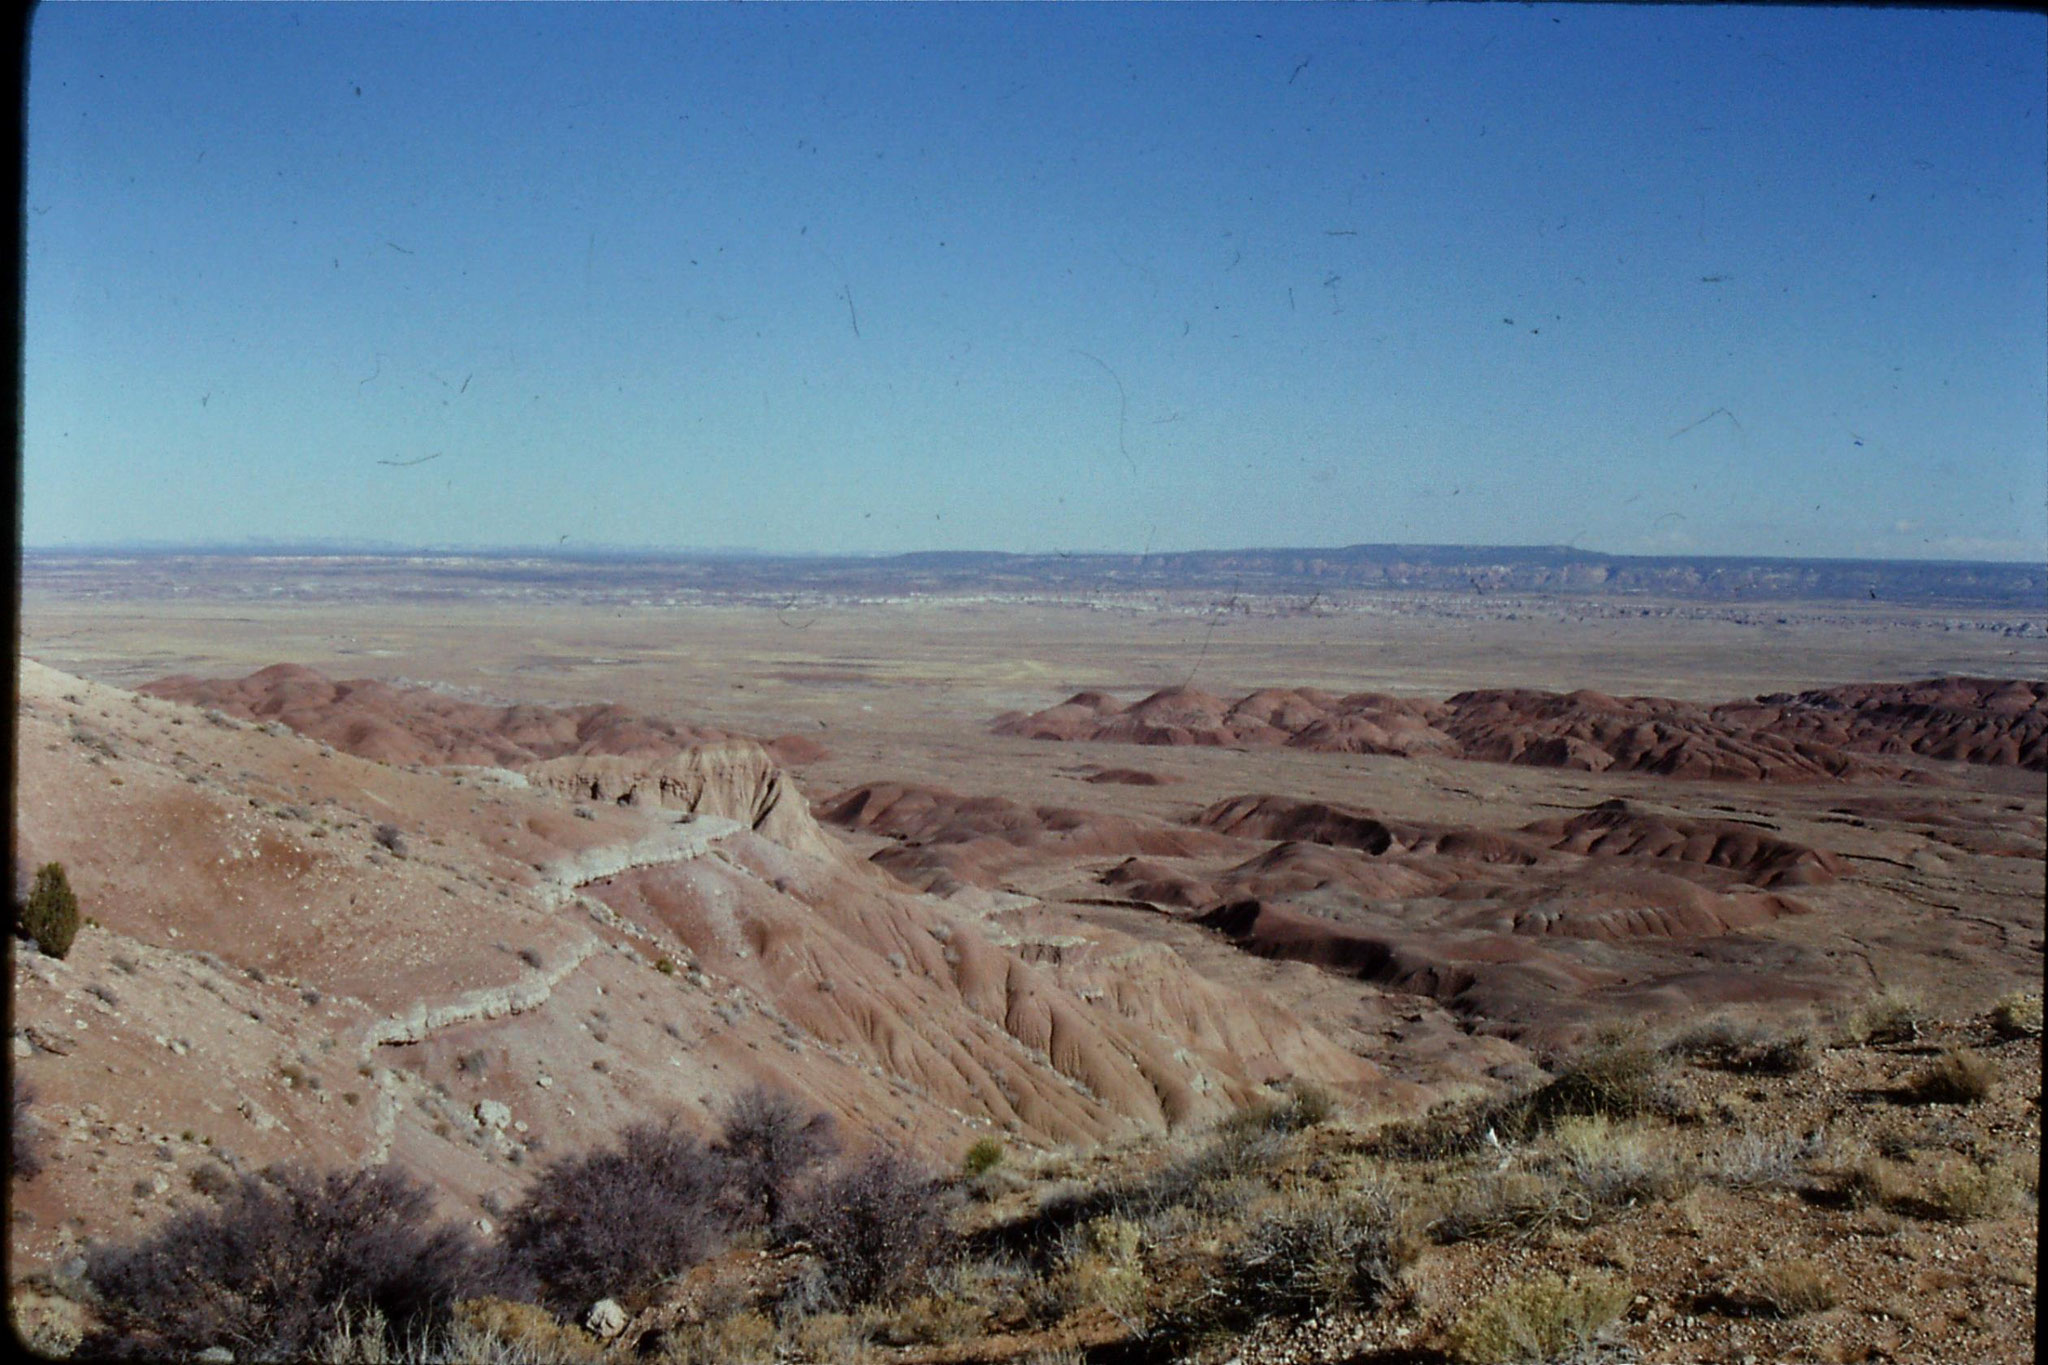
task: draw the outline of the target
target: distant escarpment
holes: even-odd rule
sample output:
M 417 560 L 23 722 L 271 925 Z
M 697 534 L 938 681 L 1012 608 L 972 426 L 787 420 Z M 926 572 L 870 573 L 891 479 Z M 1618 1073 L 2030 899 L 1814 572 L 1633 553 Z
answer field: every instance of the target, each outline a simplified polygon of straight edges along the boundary
M 997 717 L 998 734 L 1050 740 L 1237 747 L 1288 747 L 1321 752 L 1446 757 L 1598 772 L 1617 771 L 1712 780 L 1794 782 L 1907 776 L 1909 766 L 1894 760 L 1909 757 L 2048 771 L 2048 684 L 2024 680 L 1952 677 L 1897 684 L 1860 684 L 1705 705 L 1652 696 L 1616 697 L 1585 690 L 1564 694 L 1524 689 L 1469 690 L 1439 702 L 1366 692 L 1340 695 L 1311 688 L 1261 689 L 1232 702 L 1192 688 L 1165 689 L 1128 706 L 1099 691 L 1085 691 L 1041 712 Z

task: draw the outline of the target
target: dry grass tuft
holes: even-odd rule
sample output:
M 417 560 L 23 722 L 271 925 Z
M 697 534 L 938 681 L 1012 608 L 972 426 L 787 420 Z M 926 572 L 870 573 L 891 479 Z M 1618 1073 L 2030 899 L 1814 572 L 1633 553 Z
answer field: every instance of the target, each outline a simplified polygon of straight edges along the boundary
M 1952 1158 L 1935 1169 L 1927 1178 L 1917 1198 L 1902 1202 L 1899 1210 L 1940 1221 L 1960 1224 L 2000 1216 L 2010 1211 L 2018 1201 L 2018 1187 L 2006 1170 L 1982 1166 L 1962 1158 Z
M 1596 1274 L 1569 1281 L 1550 1273 L 1515 1282 L 1475 1303 L 1457 1318 L 1448 1336 L 1452 1357 L 1466 1365 L 1511 1365 L 1515 1362 L 1548 1362 L 1585 1350 L 1625 1309 L 1633 1296 L 1631 1286 L 1617 1278 Z
M 660 1358 L 662 1365 L 765 1365 L 776 1358 L 777 1330 L 773 1321 L 759 1311 L 747 1310 L 680 1328 L 669 1334 L 664 1343 Z
M 2003 1038 L 2041 1037 L 2043 1031 L 2043 995 L 2039 992 L 2016 992 L 2001 999 L 1991 1011 L 1990 1020 L 1995 1031 Z
M 1932 1021 L 1920 999 L 1911 993 L 1895 989 L 1887 989 L 1854 1013 L 1847 1022 L 1845 1033 L 1847 1042 L 1887 1045 L 1915 1042 Z
M 1781 1318 L 1788 1318 L 1831 1309 L 1839 1300 L 1839 1289 L 1831 1274 L 1822 1266 L 1811 1260 L 1795 1259 L 1768 1265 L 1754 1277 L 1753 1285 L 1744 1298 L 1754 1311 Z
M 1969 1049 L 1951 1049 L 1912 1077 L 1903 1089 L 1903 1098 L 1915 1103 L 1975 1104 L 1989 1097 L 1995 1085 L 1996 1068 L 1989 1060 Z
M 1810 1032 L 1803 1028 L 1783 1028 L 1724 1015 L 1683 1030 L 1664 1045 L 1663 1051 L 1701 1065 L 1742 1074 L 1790 1075 L 1812 1068 L 1819 1051 Z

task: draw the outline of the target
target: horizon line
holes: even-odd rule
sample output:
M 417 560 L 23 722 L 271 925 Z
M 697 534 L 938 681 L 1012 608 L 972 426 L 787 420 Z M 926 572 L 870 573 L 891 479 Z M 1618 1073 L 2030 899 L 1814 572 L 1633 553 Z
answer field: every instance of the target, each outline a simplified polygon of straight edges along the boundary
M 1726 552 L 1621 553 L 1558 543 L 1360 542 L 1338 545 L 1252 545 L 1179 550 L 1077 549 L 1014 550 L 939 548 L 881 551 L 826 551 L 766 550 L 748 546 L 682 546 L 636 543 L 593 542 L 574 548 L 561 544 L 427 542 L 421 544 L 310 538 L 301 540 L 186 541 L 148 540 L 17 545 L 20 556 L 133 554 L 238 557 L 279 556 L 301 558 L 354 557 L 391 558 L 475 555 L 490 557 L 515 555 L 564 560 L 599 558 L 749 559 L 816 562 L 869 561 L 946 556 L 1021 559 L 1164 559 L 1206 555 L 1349 552 L 1359 550 L 1549 553 L 1628 561 L 1725 561 L 1816 564 L 1980 565 L 2000 568 L 2037 567 L 2048 571 L 2048 547 L 2039 558 L 1992 559 L 1944 557 L 1794 555 Z

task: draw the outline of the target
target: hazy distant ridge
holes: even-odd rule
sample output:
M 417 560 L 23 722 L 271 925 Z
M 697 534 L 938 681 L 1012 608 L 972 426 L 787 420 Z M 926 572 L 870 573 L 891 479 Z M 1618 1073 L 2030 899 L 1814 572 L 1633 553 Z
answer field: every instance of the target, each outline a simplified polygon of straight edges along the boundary
M 806 591 L 866 595 L 1182 590 L 1304 595 L 1382 590 L 1633 596 L 1705 600 L 1870 600 L 2036 610 L 2048 606 L 2048 567 L 2027 563 L 1611 555 L 1566 547 L 1360 545 L 1338 548 L 1263 548 L 1147 554 L 932 551 L 890 556 L 788 556 L 720 551 L 425 548 L 407 551 L 325 545 L 218 548 L 140 547 L 26 551 L 24 580 L 55 586 L 76 573 L 106 569 L 108 560 L 130 560 L 139 579 L 171 571 L 178 562 L 201 561 L 209 571 L 233 573 L 236 561 L 291 562 L 292 576 L 316 579 L 343 569 L 352 578 L 428 574 L 452 592 L 471 577 L 563 585 L 595 572 L 615 586 L 644 579 L 648 587 L 718 592 Z

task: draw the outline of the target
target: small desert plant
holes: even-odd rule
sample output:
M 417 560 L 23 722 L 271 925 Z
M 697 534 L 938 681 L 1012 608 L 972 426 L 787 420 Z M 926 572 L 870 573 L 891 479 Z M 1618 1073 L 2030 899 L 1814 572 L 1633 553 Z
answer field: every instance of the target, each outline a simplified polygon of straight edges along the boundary
M 1766 1133 L 1750 1132 L 1741 1133 L 1725 1144 L 1714 1157 L 1709 1167 L 1710 1178 L 1717 1183 L 1735 1189 L 1789 1188 L 1797 1181 L 1802 1164 L 1820 1155 L 1824 1140 L 1822 1133 L 1816 1130 L 1804 1136 L 1788 1131 Z
M 37 869 L 27 897 L 16 908 L 19 933 L 34 941 L 43 954 L 60 959 L 68 954 L 80 926 L 78 903 L 62 863 L 50 862 Z
M 187 1354 L 220 1345 L 254 1358 L 303 1357 L 331 1332 L 350 1327 L 350 1314 L 375 1314 L 395 1339 L 426 1330 L 444 1319 L 452 1302 L 496 1282 L 487 1258 L 462 1230 L 427 1222 L 434 1200 L 430 1189 L 389 1166 L 317 1175 L 289 1165 L 236 1181 L 216 1207 L 179 1213 L 152 1235 L 134 1246 L 100 1245 L 87 1254 L 87 1275 L 98 1292 L 103 1330 L 88 1348 Z
M 1149 1281 L 1140 1253 L 1144 1233 L 1138 1224 L 1119 1217 L 1100 1217 L 1073 1229 L 1063 1241 L 1062 1266 L 1044 1281 L 1035 1308 L 1039 1319 L 1052 1322 L 1084 1307 L 1099 1306 L 1125 1322 L 1137 1322 L 1144 1318 Z
M 964 1340 L 978 1333 L 988 1318 L 987 1310 L 971 1298 L 955 1291 L 941 1288 L 910 1297 L 895 1305 L 878 1325 L 880 1339 L 887 1344 L 899 1346 L 913 1345 L 938 1346 Z
M 1259 1218 L 1225 1251 L 1221 1273 L 1233 1306 L 1243 1308 L 1247 1322 L 1270 1315 L 1301 1318 L 1325 1311 L 1375 1308 L 1393 1293 L 1406 1266 L 1414 1260 L 1415 1248 L 1405 1229 L 1402 1207 L 1389 1190 L 1369 1186 L 1340 1198 L 1314 1194 L 1293 1200 Z
M 1989 1060 L 1968 1049 L 1951 1049 L 1913 1076 L 1903 1088 L 1902 1097 L 1916 1103 L 1974 1104 L 1987 1098 L 1993 1089 L 1996 1076 L 1995 1068 Z
M 777 1332 L 773 1321 L 760 1311 L 744 1310 L 678 1329 L 668 1336 L 662 1354 L 663 1365 L 763 1365 L 775 1359 Z
M 528 966 L 536 969 L 541 967 L 543 963 L 542 955 L 535 949 L 531 947 L 519 949 L 517 955 L 520 960 Z
M 691 1267 L 724 1247 L 727 1225 L 719 1207 L 726 1180 L 725 1164 L 672 1117 L 633 1125 L 620 1132 L 615 1145 L 553 1163 L 541 1172 L 507 1220 L 503 1245 L 509 1259 L 538 1277 L 551 1304 L 580 1309 L 601 1297 L 632 1295 Z
M 1004 1160 L 1005 1148 L 1001 1141 L 992 1137 L 984 1137 L 975 1141 L 968 1149 L 963 1159 L 962 1168 L 965 1175 L 971 1178 L 980 1176 L 998 1166 Z
M 1337 1112 L 1337 1102 L 1331 1092 L 1311 1082 L 1297 1082 L 1292 1085 L 1284 1099 L 1277 1101 L 1259 1101 L 1238 1110 L 1218 1125 L 1220 1135 L 1253 1136 L 1262 1133 L 1289 1134 L 1328 1122 Z
M 1990 1016 L 1993 1029 L 2004 1038 L 2039 1037 L 2043 1032 L 2043 995 L 2039 992 L 2016 992 L 2001 999 L 1994 1007 Z
M 657 959 L 654 966 L 657 971 L 665 975 L 674 975 L 677 970 L 675 963 L 668 957 L 664 956 Z
M 1672 1198 L 1691 1186 L 1691 1175 L 1651 1143 L 1650 1136 L 1639 1129 L 1616 1126 L 1603 1118 L 1576 1118 L 1561 1120 L 1552 1138 L 1562 1165 L 1597 1208 L 1605 1209 Z
M 1832 1196 L 1851 1209 L 1888 1208 L 1896 1206 L 1907 1197 L 1908 1185 L 1898 1167 L 1888 1160 L 1874 1156 L 1868 1156 L 1837 1171 L 1834 1178 Z
M 1591 1345 L 1600 1332 L 1619 1317 L 1633 1297 L 1628 1284 L 1604 1275 L 1589 1275 L 1571 1282 L 1549 1273 L 1510 1284 L 1478 1301 L 1458 1316 L 1449 1333 L 1452 1358 L 1470 1365 L 1509 1365 L 1513 1362 L 1550 1362 Z
M 43 1151 L 45 1135 L 41 1126 L 29 1111 L 35 1100 L 34 1090 L 16 1074 L 11 1080 L 10 1143 L 10 1173 L 15 1179 L 32 1180 L 43 1170 L 45 1164 Z
M 935 1259 L 945 1229 L 938 1183 L 925 1171 L 894 1155 L 879 1150 L 843 1166 L 802 1192 L 780 1230 L 782 1238 L 808 1240 L 817 1258 L 816 1296 L 824 1305 L 863 1305 L 900 1290 Z
M 375 828 L 372 836 L 375 842 L 396 856 L 403 857 L 406 853 L 406 846 L 402 831 L 396 825 L 388 823 L 380 823 Z
M 1754 1309 L 1776 1317 L 1787 1318 L 1831 1309 L 1839 1300 L 1838 1286 L 1826 1268 L 1811 1260 L 1795 1259 L 1768 1265 L 1755 1276 L 1753 1285 L 1744 1298 Z
M 1621 1120 L 1668 1112 L 1673 1106 L 1667 1079 L 1669 1059 L 1637 1038 L 1622 1038 L 1598 1043 L 1569 1062 L 1546 1084 L 1519 1100 L 1491 1107 L 1481 1116 L 1505 1136 L 1525 1138 L 1547 1130 L 1567 1117 L 1598 1117 Z
M 1468 1241 L 1527 1234 L 1555 1226 L 1590 1226 L 1599 1212 L 1585 1192 L 1555 1172 L 1519 1171 L 1488 1171 L 1462 1184 L 1458 1194 L 1427 1226 L 1428 1236 L 1439 1245 L 1453 1245 Z
M 1848 1036 L 1853 1041 L 1884 1045 L 1915 1042 L 1930 1021 L 1921 1002 L 1910 993 L 1895 989 L 1887 989 L 1856 1012 L 1849 1021 Z
M 726 1178 L 736 1220 L 743 1225 L 776 1225 L 793 1190 L 839 1150 L 834 1122 L 828 1114 L 805 1108 L 784 1092 L 757 1085 L 733 1097 L 724 1112 L 721 1137 L 712 1150 L 727 1163 Z
M 1704 1066 L 1744 1074 L 1790 1075 L 1810 1069 L 1818 1058 L 1813 1036 L 1803 1028 L 1777 1029 L 1759 1022 L 1735 1020 L 1724 1016 L 1686 1030 L 1665 1045 L 1665 1051 Z
M 2017 1191 L 2010 1176 L 2005 1171 L 1985 1167 L 1961 1158 L 1952 1158 L 1937 1168 L 1927 1179 L 1919 1197 L 1900 1201 L 1900 1210 L 1947 1222 L 1962 1223 L 1998 1216 L 2008 1211 L 2016 1201 Z
M 602 1344 L 578 1326 L 560 1323 L 544 1309 L 532 1304 L 491 1297 L 460 1301 L 452 1307 L 442 1358 L 449 1361 L 491 1362 L 496 1365 L 596 1365 L 604 1356 Z

